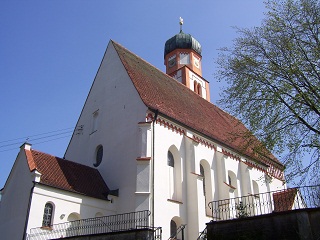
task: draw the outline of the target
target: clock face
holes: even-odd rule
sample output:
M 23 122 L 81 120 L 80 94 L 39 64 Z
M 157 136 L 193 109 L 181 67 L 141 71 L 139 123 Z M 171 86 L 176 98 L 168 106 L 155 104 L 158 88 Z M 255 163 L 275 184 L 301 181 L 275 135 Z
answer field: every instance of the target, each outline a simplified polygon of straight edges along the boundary
M 168 61 L 168 66 L 171 67 L 175 66 L 176 64 L 176 58 L 174 58 Z
M 195 67 L 199 68 L 200 66 L 200 60 L 196 58 L 194 58 L 194 63 Z

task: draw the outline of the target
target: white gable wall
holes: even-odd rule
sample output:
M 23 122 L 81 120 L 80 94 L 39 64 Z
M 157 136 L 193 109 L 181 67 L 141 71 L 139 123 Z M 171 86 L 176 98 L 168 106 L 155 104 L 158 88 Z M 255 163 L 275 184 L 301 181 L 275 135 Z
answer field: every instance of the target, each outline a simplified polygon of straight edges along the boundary
M 25 153 L 23 148 L 18 155 L 13 167 L 7 180 L 4 188 L 2 191 L 2 196 L 0 204 L 0 227 L 1 239 L 22 239 L 24 231 L 25 226 L 25 222 L 27 218 L 27 213 L 31 189 L 32 189 L 33 185 L 34 176 L 30 171 L 27 162 Z
M 120 198 L 119 199 L 119 213 L 135 211 L 136 204 L 134 198 L 135 198 L 136 176 L 136 158 L 139 157 L 138 150 L 138 129 L 139 131 L 138 123 L 145 120 L 147 108 L 142 102 L 126 71 L 125 70 L 111 42 L 110 42 L 89 94 L 77 124 L 77 127 L 83 125 L 83 130 L 75 132 L 71 140 L 65 155 L 66 159 L 76 161 L 89 166 L 93 166 L 95 155 L 96 147 L 101 144 L 104 150 L 102 163 L 97 168 L 108 185 L 110 189 L 119 189 Z M 92 132 L 92 123 L 93 113 L 98 110 L 97 131 Z

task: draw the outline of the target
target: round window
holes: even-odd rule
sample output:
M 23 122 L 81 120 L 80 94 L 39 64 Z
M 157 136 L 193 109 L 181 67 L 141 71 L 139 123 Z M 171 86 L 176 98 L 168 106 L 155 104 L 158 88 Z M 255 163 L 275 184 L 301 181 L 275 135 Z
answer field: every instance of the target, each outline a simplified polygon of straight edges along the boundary
M 103 146 L 101 145 L 100 144 L 97 148 L 96 152 L 96 156 L 95 163 L 93 164 L 96 168 L 97 167 L 101 164 L 103 156 Z

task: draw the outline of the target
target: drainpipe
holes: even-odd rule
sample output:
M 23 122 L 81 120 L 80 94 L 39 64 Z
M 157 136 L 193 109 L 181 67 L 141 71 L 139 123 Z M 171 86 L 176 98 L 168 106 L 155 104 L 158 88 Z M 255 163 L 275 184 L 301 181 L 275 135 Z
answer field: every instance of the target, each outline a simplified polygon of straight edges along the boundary
M 27 233 L 26 234 L 28 224 L 29 216 L 31 205 L 33 193 L 33 191 L 35 187 L 36 182 L 34 181 L 33 180 L 33 185 L 31 189 L 30 190 L 29 200 L 28 205 L 26 216 L 24 229 L 23 236 L 22 240 L 25 240 L 27 236 L 26 237 Z
M 155 115 L 152 123 L 152 144 L 151 148 L 152 154 L 152 158 L 151 162 L 152 166 L 151 175 L 151 194 L 152 198 L 151 205 L 151 226 L 154 227 L 154 166 L 155 146 L 155 125 L 158 115 L 158 110 L 154 110 Z

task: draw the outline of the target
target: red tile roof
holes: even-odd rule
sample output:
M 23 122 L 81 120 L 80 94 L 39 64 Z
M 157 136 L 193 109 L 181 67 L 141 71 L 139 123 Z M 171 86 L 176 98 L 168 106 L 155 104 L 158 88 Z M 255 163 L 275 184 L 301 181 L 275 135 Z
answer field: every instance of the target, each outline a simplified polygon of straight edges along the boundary
M 280 192 L 274 193 L 273 194 L 274 208 L 274 212 L 276 212 L 287 211 L 292 210 L 294 202 L 296 198 L 298 189 L 296 188 L 290 188 L 292 189 L 287 189 Z
M 29 150 L 25 149 L 25 151 L 30 171 L 36 170 L 41 173 L 40 183 L 56 188 L 92 197 L 106 200 L 109 190 L 98 170 L 93 168 L 60 158 L 44 153 L 34 150 Z
M 243 138 L 243 132 L 248 132 L 247 128 L 237 119 L 201 97 L 182 84 L 177 81 L 168 75 L 159 70 L 117 43 L 113 41 L 112 42 L 127 72 L 145 105 L 153 110 L 157 110 L 161 113 L 187 126 L 225 146 L 229 147 L 237 152 L 251 157 L 257 161 L 270 165 L 275 167 L 272 171 L 282 172 L 284 168 L 282 164 L 268 151 L 263 148 L 265 157 L 254 155 L 252 149 L 245 144 L 248 140 Z M 255 137 L 250 136 L 251 146 L 259 141 Z

